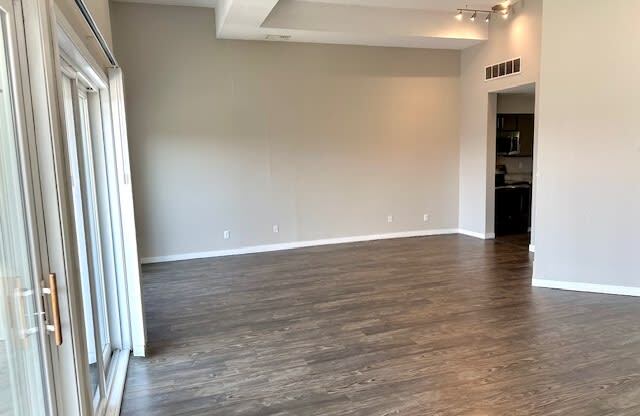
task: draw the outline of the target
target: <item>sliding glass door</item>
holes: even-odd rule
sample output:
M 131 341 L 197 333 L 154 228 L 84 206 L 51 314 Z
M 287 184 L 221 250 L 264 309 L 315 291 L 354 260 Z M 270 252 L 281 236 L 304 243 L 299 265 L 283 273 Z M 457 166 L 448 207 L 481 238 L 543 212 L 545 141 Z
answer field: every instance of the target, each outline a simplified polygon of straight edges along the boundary
M 67 152 L 71 181 L 74 218 L 81 282 L 89 378 L 94 401 L 94 409 L 98 409 L 108 393 L 108 372 L 113 352 L 110 329 L 110 308 L 107 301 L 107 286 L 104 279 L 114 276 L 105 276 L 105 262 L 113 260 L 103 258 L 102 236 L 101 219 L 109 219 L 109 213 L 104 211 L 107 207 L 99 203 L 96 164 L 94 146 L 100 145 L 98 126 L 92 125 L 90 117 L 90 96 L 97 93 L 89 84 L 68 67 L 62 74 L 62 98 L 67 137 Z
M 51 406 L 47 376 L 47 347 L 44 341 L 43 305 L 38 299 L 40 291 L 38 287 L 37 254 L 34 248 L 36 238 L 28 207 L 31 196 L 26 147 L 25 116 L 20 78 L 16 56 L 16 31 L 14 4 L 9 0 L 0 0 L 0 415 L 45 415 Z
M 125 248 L 121 209 L 123 202 L 120 186 L 129 192 L 128 165 L 122 157 L 121 136 L 115 134 L 114 123 L 120 128 L 125 121 L 120 111 L 112 119 L 112 108 L 122 110 L 121 89 L 116 96 L 110 92 L 111 77 L 95 62 L 62 14 L 54 18 L 48 0 L 0 0 L 0 416 L 67 415 L 94 415 L 117 414 L 132 343 L 130 311 L 131 299 L 139 300 L 139 290 L 130 290 L 127 275 L 137 276 L 137 251 Z M 144 336 L 136 335 L 143 340 L 138 343 L 144 352 Z

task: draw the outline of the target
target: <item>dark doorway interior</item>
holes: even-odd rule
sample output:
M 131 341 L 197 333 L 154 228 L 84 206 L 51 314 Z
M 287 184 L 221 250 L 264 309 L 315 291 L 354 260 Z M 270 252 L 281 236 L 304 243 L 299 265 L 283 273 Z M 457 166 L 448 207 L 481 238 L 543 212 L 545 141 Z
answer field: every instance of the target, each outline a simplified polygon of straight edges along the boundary
M 498 109 L 496 123 L 495 221 L 495 232 L 497 237 L 504 236 L 521 235 L 523 240 L 527 238 L 531 230 L 532 218 L 532 193 L 533 173 L 535 110 L 535 95 L 531 93 L 519 93 L 515 94 L 498 94 Z

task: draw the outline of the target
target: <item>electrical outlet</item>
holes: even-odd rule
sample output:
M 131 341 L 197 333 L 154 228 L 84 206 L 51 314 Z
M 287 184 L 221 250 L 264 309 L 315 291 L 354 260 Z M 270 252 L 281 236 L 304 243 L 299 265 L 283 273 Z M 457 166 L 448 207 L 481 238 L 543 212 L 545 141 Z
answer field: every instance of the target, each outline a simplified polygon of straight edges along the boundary
M 393 221 L 393 217 L 392 215 L 388 215 L 387 220 L 388 223 L 392 223 Z
M 279 233 L 279 226 L 277 225 L 273 225 L 273 233 Z
M 224 239 L 229 239 L 230 237 L 230 232 L 229 230 L 225 230 L 223 234 Z
M 423 218 L 424 222 L 428 222 L 429 220 L 429 214 L 424 214 Z

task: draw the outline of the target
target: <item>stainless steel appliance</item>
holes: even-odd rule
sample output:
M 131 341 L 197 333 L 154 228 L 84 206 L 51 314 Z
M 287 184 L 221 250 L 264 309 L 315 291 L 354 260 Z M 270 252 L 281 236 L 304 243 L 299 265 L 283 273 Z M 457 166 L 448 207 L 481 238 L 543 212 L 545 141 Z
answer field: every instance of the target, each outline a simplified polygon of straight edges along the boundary
M 521 150 L 520 139 L 520 131 L 499 131 L 498 133 L 496 145 L 497 155 L 510 156 L 519 155 Z

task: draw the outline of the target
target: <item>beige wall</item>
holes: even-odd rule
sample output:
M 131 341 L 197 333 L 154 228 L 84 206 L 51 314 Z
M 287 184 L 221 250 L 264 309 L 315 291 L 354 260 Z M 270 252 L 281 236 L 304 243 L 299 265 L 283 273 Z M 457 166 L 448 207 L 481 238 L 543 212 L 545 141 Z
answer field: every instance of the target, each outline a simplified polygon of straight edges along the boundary
M 466 230 L 482 234 L 492 234 L 494 226 L 494 214 L 495 132 L 495 118 L 489 116 L 490 109 L 495 113 L 497 105 L 495 92 L 538 81 L 539 74 L 542 9 L 542 0 L 523 0 L 515 4 L 513 14 L 508 20 L 492 19 L 489 30 L 489 41 L 463 51 L 461 61 L 461 89 L 460 142 L 460 228 Z M 522 57 L 522 74 L 486 82 L 484 78 L 486 66 L 517 57 Z
M 460 52 L 447 51 L 215 40 L 214 11 L 205 9 L 113 3 L 112 16 L 115 50 L 125 73 L 129 130 L 141 257 L 154 257 L 276 243 L 430 229 L 454 229 L 458 227 L 459 117 L 459 82 Z M 223 230 L 231 230 L 231 239 L 223 240 Z M 281 228 L 277 235 L 271 231 L 275 223 Z M 424 213 L 431 215 L 428 223 L 422 222 Z M 394 222 L 387 224 L 387 215 L 394 215 Z
M 535 114 L 535 94 L 499 94 L 497 97 L 497 112 L 503 114 Z
M 535 278 L 560 281 L 640 287 L 640 266 L 638 260 L 640 245 L 640 135 L 638 128 L 638 118 L 640 114 L 640 51 L 637 18 L 640 14 L 640 1 L 614 0 L 604 3 L 575 0 L 545 1 L 539 112 L 539 187 L 537 197 Z

